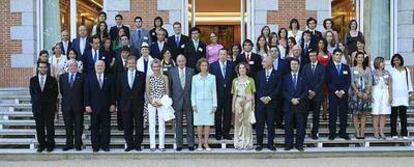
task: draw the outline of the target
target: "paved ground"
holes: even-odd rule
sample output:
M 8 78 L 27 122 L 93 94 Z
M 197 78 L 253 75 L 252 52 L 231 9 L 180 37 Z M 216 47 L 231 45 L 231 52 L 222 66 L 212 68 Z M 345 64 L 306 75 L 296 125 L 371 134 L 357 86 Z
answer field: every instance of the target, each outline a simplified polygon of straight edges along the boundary
M 287 167 L 362 167 L 378 167 L 382 166 L 387 167 L 411 167 L 414 163 L 414 157 L 391 158 L 379 157 L 377 158 L 325 158 L 303 159 L 274 159 L 270 160 L 262 159 L 217 159 L 213 160 L 202 159 L 198 160 L 188 159 L 164 160 L 75 160 L 53 161 L 26 161 L 20 162 L 16 161 L 10 162 L 4 161 L 0 161 L 0 167 L 128 167 L 132 166 L 149 167 L 182 167 L 186 166 L 197 167 L 259 167 L 263 166 L 266 167 L 274 166 Z

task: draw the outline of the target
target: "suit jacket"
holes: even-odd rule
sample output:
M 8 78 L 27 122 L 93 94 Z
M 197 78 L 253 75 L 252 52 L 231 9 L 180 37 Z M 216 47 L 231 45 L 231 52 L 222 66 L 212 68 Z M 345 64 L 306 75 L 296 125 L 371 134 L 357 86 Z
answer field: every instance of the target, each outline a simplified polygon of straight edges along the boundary
M 69 73 L 64 73 L 66 74 L 60 75 L 59 82 L 59 84 L 60 92 L 62 96 L 62 102 L 61 100 L 62 107 L 62 111 L 65 112 L 70 111 L 71 107 L 74 110 L 80 111 L 84 112 L 84 85 L 85 79 L 84 75 L 80 73 L 76 73 L 75 80 L 72 87 L 70 85 L 69 81 L 70 77 Z
M 169 36 L 167 42 L 167 46 L 171 49 L 172 55 L 173 60 L 176 61 L 176 57 L 180 54 L 184 54 L 184 48 L 186 43 L 190 40 L 188 36 L 181 34 L 180 39 L 179 45 L 177 46 L 176 44 L 176 40 L 175 35 Z
M 72 46 L 72 42 L 70 41 L 68 41 L 68 46 L 66 51 L 63 44 L 63 42 L 59 42 L 60 47 L 61 45 L 62 53 L 67 56 L 68 56 L 69 52 L 69 50 L 70 50 Z
M 309 44 L 308 48 L 305 49 L 305 45 L 302 39 L 301 45 L 302 51 L 302 55 L 303 63 L 305 64 L 310 63 L 309 54 L 310 50 L 315 49 L 318 47 L 316 46 L 311 46 L 312 43 Z
M 89 49 L 85 51 L 83 62 L 83 66 L 84 73 L 89 74 L 89 73 L 94 74 L 95 72 L 95 63 L 93 59 L 92 50 L 93 49 Z M 107 69 L 111 68 L 109 67 L 111 61 L 109 57 L 106 56 L 104 51 L 100 49 L 99 50 L 99 58 L 96 60 L 102 60 L 105 62 L 106 68 Z
M 117 39 L 118 35 L 118 31 L 119 31 L 118 27 L 115 25 L 116 26 L 112 26 L 110 29 L 110 32 L 109 33 L 112 40 L 113 40 Z M 128 37 L 129 40 L 130 38 L 130 32 L 129 27 L 128 27 L 124 25 L 122 25 L 122 27 L 125 31 L 125 33 Z
M 281 77 L 282 77 L 287 73 L 290 71 L 290 65 L 288 65 L 286 61 L 283 58 L 282 60 L 279 56 L 278 60 L 277 65 L 278 63 L 277 69 L 275 69 L 275 65 L 273 65 L 273 70 L 275 70 L 280 73 Z
M 115 62 L 113 68 L 113 74 L 114 78 L 117 78 L 118 80 L 118 76 L 123 72 L 127 70 L 127 67 L 124 66 L 124 62 L 123 62 L 121 57 L 120 56 L 115 58 Z M 127 59 L 124 60 L 127 61 Z
M 286 74 L 283 79 L 283 95 L 285 102 L 283 106 L 285 112 L 295 112 L 302 111 L 302 112 L 306 111 L 308 91 L 307 84 L 308 83 L 304 77 L 302 75 L 298 74 L 297 79 L 297 85 L 295 89 L 294 84 L 292 80 L 292 74 Z M 291 102 L 292 98 L 299 98 L 299 104 L 295 105 L 294 106 Z
M 196 69 L 196 64 L 199 59 L 207 57 L 206 56 L 206 44 L 201 41 L 199 41 L 198 47 L 196 50 L 192 40 L 188 40 L 190 41 L 186 43 L 184 47 L 184 56 L 186 57 L 187 61 L 187 67 L 189 67 L 193 69 Z
M 156 28 L 152 28 L 149 32 L 150 38 L 151 36 L 151 41 L 153 42 L 157 40 L 156 32 Z M 168 32 L 165 28 L 161 28 L 166 32 L 165 37 L 166 37 L 170 36 L 168 34 Z
M 36 75 L 30 79 L 30 86 L 29 88 L 31 97 L 32 109 L 32 113 L 53 112 L 57 110 L 56 105 L 58 93 L 58 86 L 57 82 L 55 78 L 48 75 L 46 77 L 44 88 L 42 92 L 40 85 L 38 75 Z
M 73 39 L 71 47 L 72 48 L 78 53 L 78 58 L 76 59 L 80 60 L 83 60 L 84 55 L 82 53 L 81 55 L 80 44 L 80 39 L 79 37 L 74 39 Z M 85 55 L 85 52 L 91 48 L 90 41 L 91 39 L 88 37 L 86 37 L 85 47 L 83 48 L 85 48 L 84 53 Z
M 192 78 L 194 74 L 194 70 L 190 68 L 186 67 L 185 70 L 185 84 L 184 89 L 181 85 L 178 67 L 173 67 L 169 72 L 169 81 L 172 94 L 171 94 L 173 101 L 173 107 L 175 110 L 190 109 L 191 111 L 191 97 L 190 99 L 191 92 Z
M 92 73 L 87 76 L 84 88 L 84 102 L 85 106 L 89 106 L 92 108 L 92 112 L 109 112 L 109 109 L 110 105 L 114 105 L 116 104 L 115 99 L 115 89 L 114 80 L 111 74 L 104 74 L 104 81 L 102 88 L 99 85 L 99 83 L 97 78 L 96 73 Z
M 262 70 L 258 72 L 256 80 L 256 93 L 257 97 L 256 99 L 257 103 L 256 103 L 258 107 L 262 106 L 265 104 L 259 99 L 262 97 L 268 96 L 271 98 L 270 105 L 274 107 L 276 107 L 277 101 L 281 98 L 279 97 L 281 90 L 282 86 L 280 80 L 281 82 L 281 74 L 277 71 L 273 69 L 270 75 L 268 81 L 266 78 L 266 74 L 265 70 Z
M 165 41 L 163 46 L 164 47 L 160 49 L 158 45 L 157 41 L 153 42 L 150 46 L 150 52 L 152 57 L 157 59 L 162 60 L 163 56 L 161 53 L 162 49 L 166 48 L 167 47 L 167 43 Z
M 252 61 L 248 62 L 247 61 L 245 53 L 242 54 L 237 57 L 235 65 L 236 64 L 238 64 L 242 62 L 245 62 L 249 64 L 250 67 L 249 72 L 249 76 L 255 79 L 256 79 L 257 73 L 258 71 L 262 70 L 262 60 L 261 56 L 255 53 L 251 52 L 251 60 Z
M 291 61 L 292 59 L 293 61 L 293 57 L 285 57 L 285 61 L 288 67 L 287 69 L 287 73 L 290 73 L 291 71 L 290 65 Z M 304 59 L 302 55 L 300 59 L 299 58 L 300 64 L 299 69 L 299 73 L 301 73 L 304 65 L 306 64 L 302 63 L 303 60 L 304 62 Z
M 302 74 L 302 76 L 305 77 L 308 84 L 308 89 L 314 91 L 316 94 L 317 95 L 313 98 L 316 100 L 321 101 L 323 98 L 322 86 L 325 82 L 325 67 L 319 63 L 317 65 L 315 68 L 315 72 L 313 74 L 312 69 L 312 65 L 310 62 L 303 67 Z
M 232 61 L 226 61 L 226 71 L 225 78 L 223 78 L 222 71 L 219 60 L 214 62 L 213 62 L 210 66 L 209 70 L 211 74 L 215 75 L 216 82 L 217 96 L 219 104 L 222 103 L 224 103 L 226 99 L 227 98 L 231 97 L 231 87 L 232 81 L 234 77 L 234 66 Z
M 139 39 L 138 35 L 138 31 L 136 30 L 132 32 L 130 40 L 132 44 L 132 48 L 136 49 L 138 51 L 136 56 L 138 57 L 142 54 L 140 54 L 141 47 L 143 42 L 150 44 L 152 43 L 151 38 L 147 30 L 146 30 L 142 28 L 141 31 L 141 35 Z
M 128 83 L 128 71 L 123 71 L 125 72 L 121 72 L 117 79 L 116 99 L 118 100 L 118 107 L 121 111 L 122 112 L 126 112 L 131 110 L 135 111 L 139 109 L 139 106 L 143 107 L 144 105 L 145 97 L 144 99 L 145 91 L 145 84 L 146 80 L 145 76 L 143 72 L 136 71 L 135 73 L 135 77 L 133 85 L 131 89 Z
M 329 94 L 334 95 L 335 91 L 339 90 L 343 90 L 345 93 L 345 95 L 348 95 L 348 91 L 350 87 L 351 83 L 351 72 L 349 66 L 344 64 L 341 64 L 341 70 L 339 75 L 338 72 L 334 63 L 330 63 L 327 68 L 326 71 L 326 80 L 329 90 Z
M 145 72 L 144 59 L 144 57 L 140 57 L 137 61 L 137 67 L 136 65 L 137 70 L 141 72 Z M 149 56 L 148 60 L 147 73 L 144 75 L 149 76 L 153 74 L 153 72 L 151 67 L 151 63 L 154 59 L 153 60 L 152 56 Z

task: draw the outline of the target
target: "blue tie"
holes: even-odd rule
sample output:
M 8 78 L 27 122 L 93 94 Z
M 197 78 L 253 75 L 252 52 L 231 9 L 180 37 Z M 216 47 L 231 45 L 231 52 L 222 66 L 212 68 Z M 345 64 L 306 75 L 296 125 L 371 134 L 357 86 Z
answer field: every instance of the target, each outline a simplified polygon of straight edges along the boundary
M 180 41 L 179 36 L 176 36 L 176 45 L 178 49 L 179 47 Z
M 138 39 L 141 39 L 141 30 L 138 30 Z
M 293 79 L 294 87 L 296 90 L 297 83 L 297 79 L 296 74 L 293 74 Z
M 338 75 L 341 75 L 341 66 L 340 65 L 336 65 L 337 69 Z
M 93 58 L 95 64 L 97 60 L 97 50 L 95 50 L 94 57 Z

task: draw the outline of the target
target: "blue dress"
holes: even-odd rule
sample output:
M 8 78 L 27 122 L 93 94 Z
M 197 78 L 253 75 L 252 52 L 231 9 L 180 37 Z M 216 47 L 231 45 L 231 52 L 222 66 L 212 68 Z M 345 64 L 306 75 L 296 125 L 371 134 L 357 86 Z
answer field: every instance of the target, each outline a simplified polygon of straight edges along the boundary
M 191 104 L 194 108 L 195 105 L 197 111 L 194 112 L 194 126 L 214 126 L 214 113 L 213 108 L 217 108 L 216 82 L 215 76 L 210 74 L 206 76 L 201 76 L 200 73 L 192 77 L 191 100 Z

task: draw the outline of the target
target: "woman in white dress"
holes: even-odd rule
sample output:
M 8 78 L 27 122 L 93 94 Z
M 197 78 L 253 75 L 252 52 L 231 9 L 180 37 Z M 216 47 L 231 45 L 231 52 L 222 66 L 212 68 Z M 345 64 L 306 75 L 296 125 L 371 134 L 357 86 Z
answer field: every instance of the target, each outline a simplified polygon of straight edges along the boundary
M 393 68 L 390 71 L 393 82 L 392 91 L 391 120 L 390 118 L 391 124 L 391 135 L 393 139 L 398 139 L 397 126 L 397 118 L 399 115 L 401 126 L 401 131 L 400 136 L 404 139 L 408 139 L 407 122 L 407 108 L 409 105 L 409 98 L 411 93 L 413 92 L 411 76 L 410 70 L 404 66 L 404 61 L 403 57 L 399 54 L 394 54 L 391 60 L 391 64 Z
M 258 37 L 256 44 L 257 45 L 256 49 L 256 53 L 260 55 L 261 55 L 262 59 L 268 55 L 267 52 L 268 54 L 268 44 L 266 40 L 266 37 L 262 35 Z
M 51 65 L 51 76 L 56 77 L 54 78 L 58 79 L 60 75 L 65 73 L 65 66 L 67 62 L 67 56 L 63 55 L 62 52 L 61 46 L 58 42 L 52 49 L 54 55 L 49 58 L 49 62 Z
M 374 69 L 372 73 L 373 85 L 372 90 L 373 88 L 372 95 L 372 109 L 371 113 L 373 116 L 374 138 L 378 139 L 386 139 L 384 133 L 384 129 L 386 122 L 386 117 L 391 114 L 392 92 L 392 79 L 390 74 L 385 68 L 385 62 L 383 57 L 376 57 L 374 63 Z
M 301 44 L 302 37 L 303 31 L 300 30 L 300 26 L 299 22 L 296 18 L 292 18 L 294 19 L 291 19 L 289 26 L 288 37 L 294 37 L 297 43 L 300 44 Z

